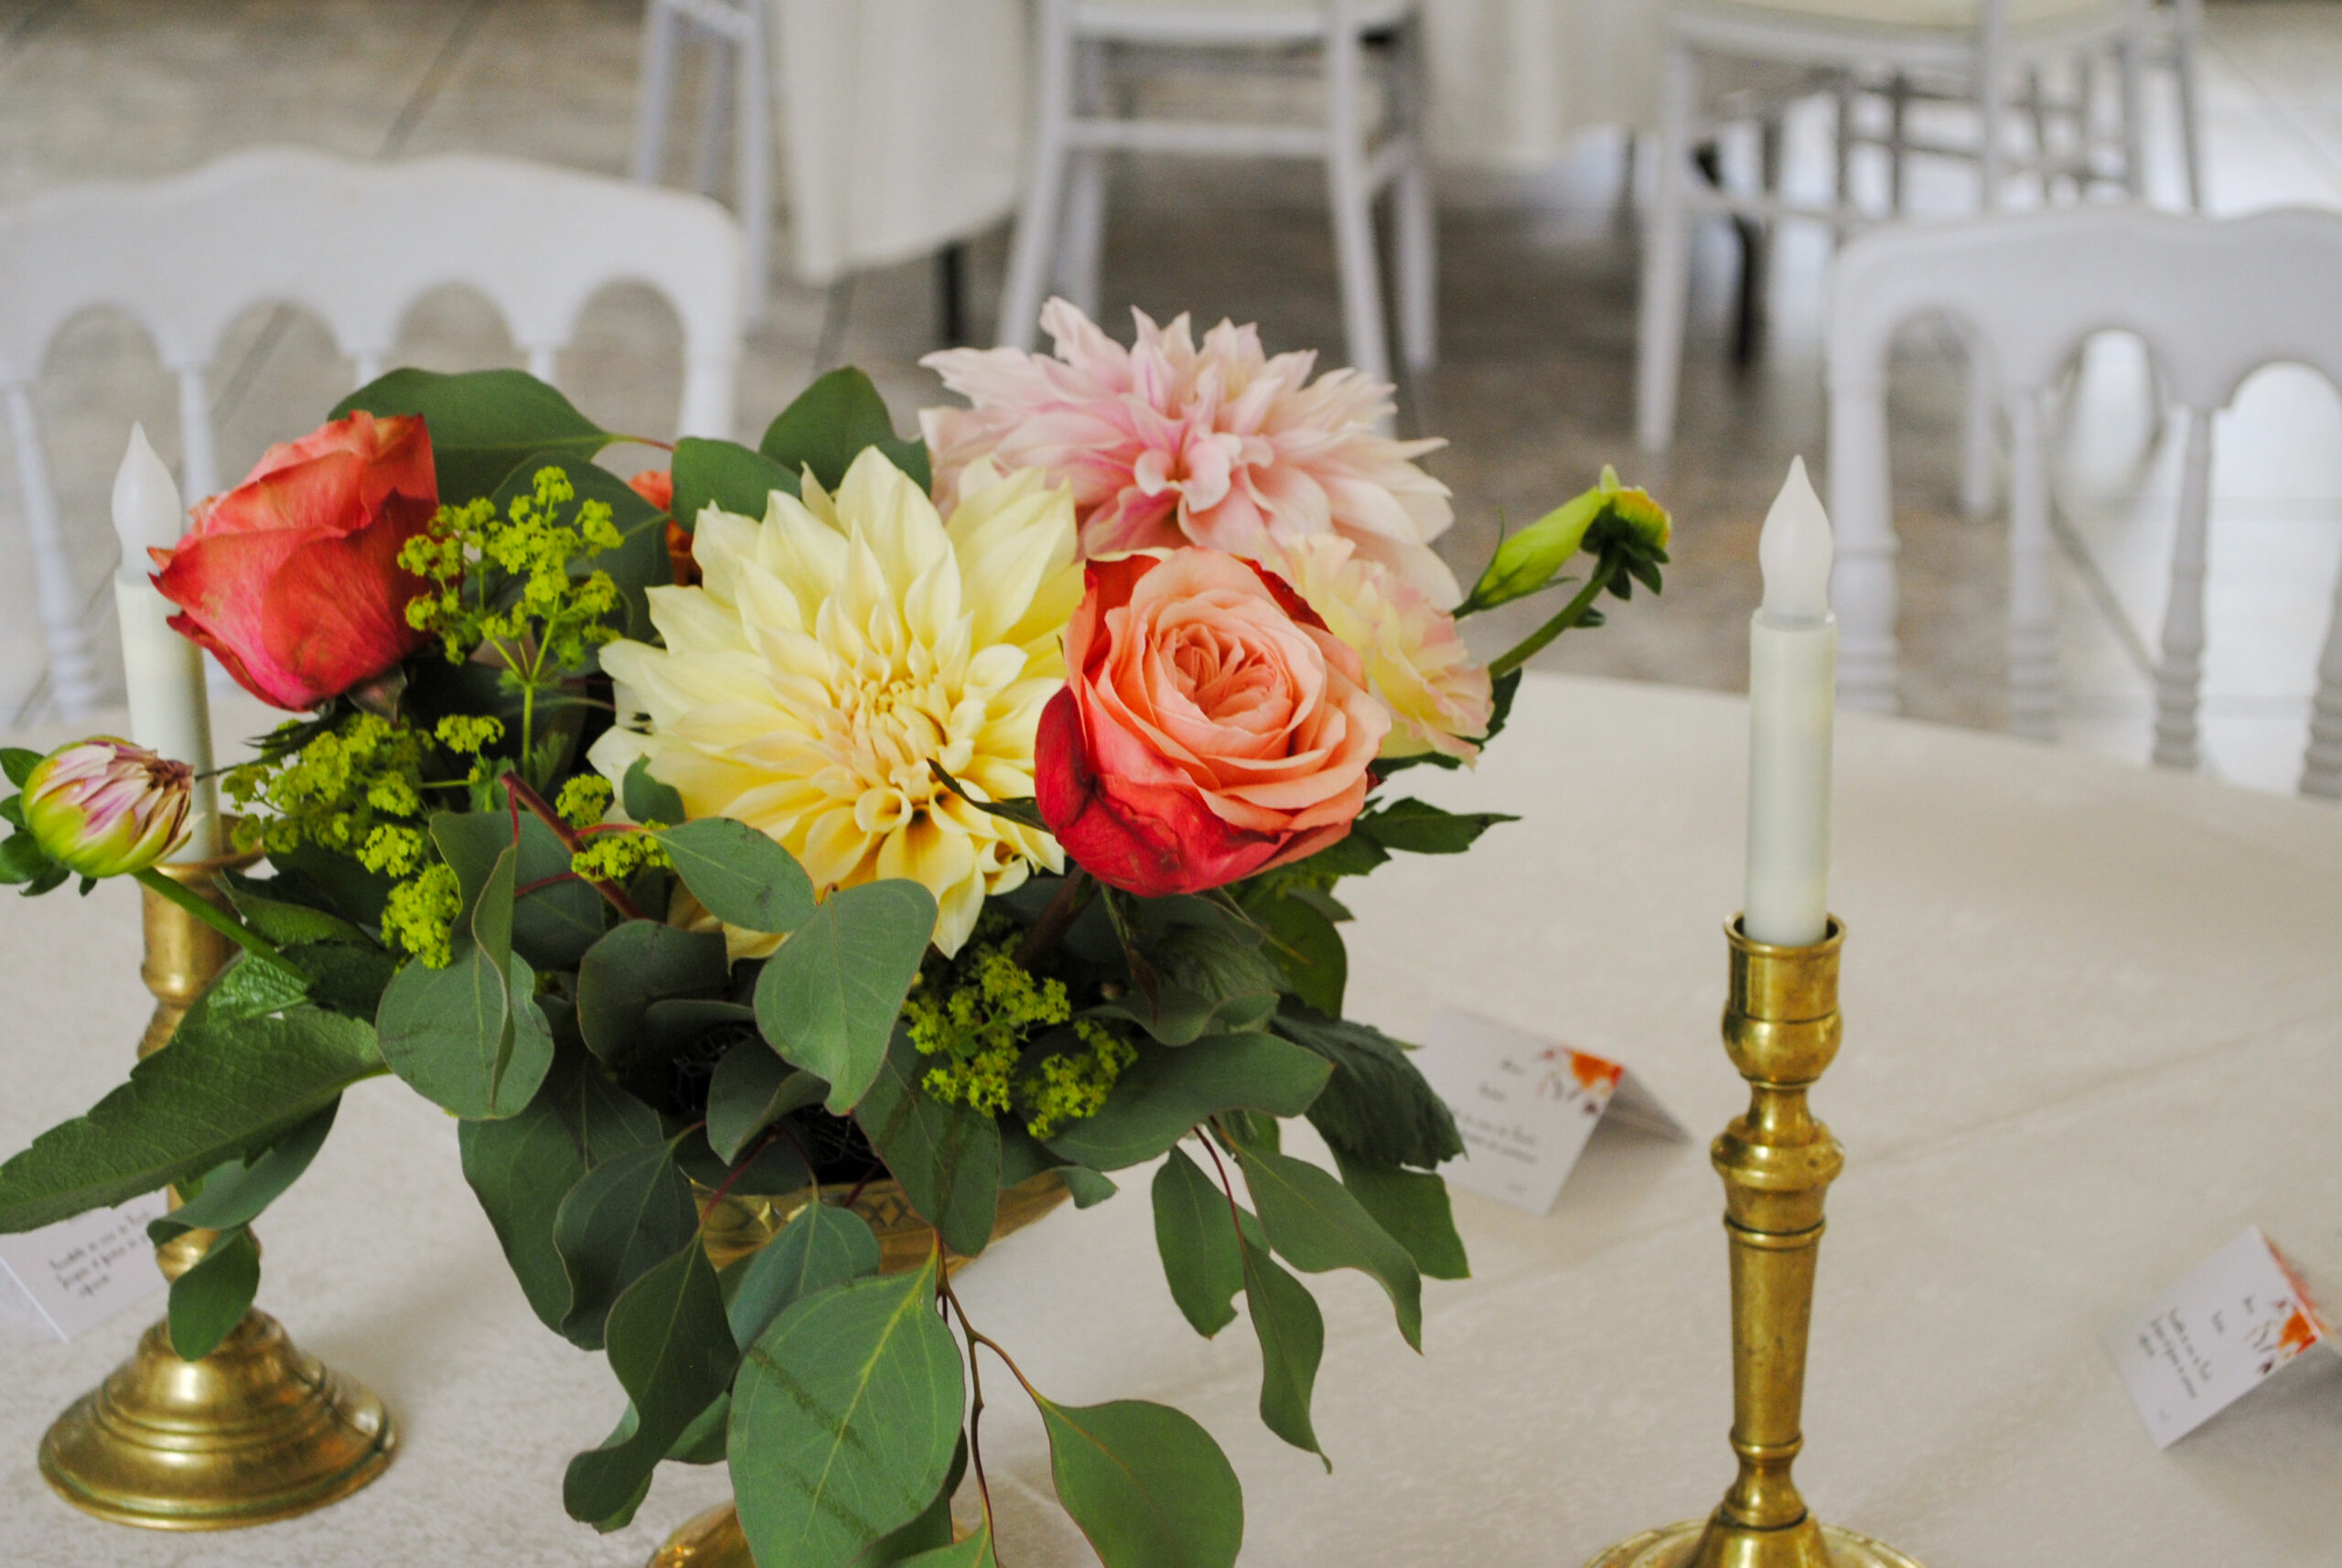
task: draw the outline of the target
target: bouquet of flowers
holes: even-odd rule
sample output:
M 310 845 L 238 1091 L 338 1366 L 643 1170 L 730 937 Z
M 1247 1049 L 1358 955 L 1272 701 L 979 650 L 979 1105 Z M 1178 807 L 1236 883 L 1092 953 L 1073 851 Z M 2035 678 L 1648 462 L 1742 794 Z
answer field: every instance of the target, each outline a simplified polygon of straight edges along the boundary
M 0 1230 L 22 1230 L 174 1183 L 186 1200 L 159 1229 L 213 1237 L 170 1294 L 174 1347 L 202 1356 L 249 1305 L 259 1274 L 249 1225 L 316 1155 L 349 1086 L 388 1073 L 459 1118 L 462 1165 L 532 1305 L 551 1330 L 607 1354 L 626 1402 L 609 1435 L 569 1462 L 568 1511 L 606 1529 L 630 1519 L 661 1459 L 729 1463 L 744 1530 L 759 1561 L 801 1567 L 994 1561 L 977 1431 L 983 1352 L 998 1358 L 1039 1408 L 1063 1504 L 1110 1568 L 1233 1563 L 1243 1528 L 1238 1477 L 1200 1425 L 1154 1402 L 1055 1403 L 959 1305 L 947 1264 L 984 1251 L 1004 1189 L 1057 1184 L 1088 1206 L 1146 1165 L 1168 1289 L 1199 1334 L 1229 1327 L 1241 1294 L 1262 1348 L 1262 1419 L 1306 1451 L 1323 1322 L 1301 1274 L 1359 1269 L 1387 1291 L 1401 1336 L 1419 1344 L 1422 1281 L 1466 1272 L 1437 1165 L 1462 1152 L 1452 1121 L 1396 1041 L 1345 1015 L 1341 883 L 1400 854 L 1458 854 L 1504 817 L 1450 814 L 1403 792 L 1407 768 L 1466 765 L 1502 725 L 1523 660 L 1666 563 L 1667 514 L 1613 477 L 1506 541 L 1467 594 L 1428 545 L 1452 516 L 1415 444 L 1377 434 L 1388 389 L 1263 350 L 1252 328 L 1139 326 L 1126 349 L 1059 301 L 1047 313 L 1058 353 L 955 350 L 929 361 L 972 406 L 930 409 L 907 441 L 859 372 L 826 375 L 774 421 L 757 447 L 685 438 L 665 469 L 622 481 L 590 459 L 618 438 L 521 373 L 390 373 L 210 500 L 154 575 L 182 631 L 289 719 L 222 779 L 251 871 L 223 871 L 216 901 L 155 869 L 188 831 L 189 768 L 113 738 L 9 755 L 0 875 L 32 892 L 131 875 L 229 935 L 242 950 L 128 1082 L 0 1167 Z M 1457 618 L 1555 586 L 1576 562 L 1575 592 L 1532 637 L 1485 668 L 1469 658 Z M 720 1202 L 747 1194 L 783 1199 L 769 1242 L 718 1270 L 704 1230 Z M 850 1197 L 883 1175 L 922 1224 L 917 1257 L 891 1271 Z M 1279 1120 L 1306 1116 L 1333 1153 L 1332 1171 L 1284 1151 Z M 985 1522 L 954 1546 L 951 1498 L 972 1464 Z

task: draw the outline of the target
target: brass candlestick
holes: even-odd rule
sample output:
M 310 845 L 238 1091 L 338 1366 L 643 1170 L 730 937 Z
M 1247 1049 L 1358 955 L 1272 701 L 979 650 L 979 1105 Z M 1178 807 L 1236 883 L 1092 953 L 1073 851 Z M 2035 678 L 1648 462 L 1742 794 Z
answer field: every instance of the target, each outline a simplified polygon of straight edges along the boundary
M 1836 990 L 1844 928 L 1832 918 L 1824 940 L 1809 947 L 1754 943 L 1732 922 L 1730 993 L 1722 1027 L 1727 1054 L 1752 1090 L 1750 1106 L 1712 1145 L 1712 1158 L 1725 1185 L 1734 1336 L 1735 1419 L 1730 1438 L 1739 1473 L 1713 1516 L 1638 1534 L 1599 1554 L 1589 1568 L 1918 1568 L 1891 1546 L 1815 1520 L 1790 1476 L 1802 1444 L 1801 1408 L 1811 1303 L 1826 1188 L 1843 1166 L 1843 1150 L 1807 1106 L 1807 1092 L 1832 1061 L 1842 1037 Z
M 42 1439 L 39 1468 L 54 1489 L 79 1509 L 116 1522 L 163 1530 L 212 1530 L 263 1523 L 309 1511 L 361 1488 L 382 1472 L 393 1450 L 392 1423 L 377 1397 L 295 1348 L 274 1317 L 250 1310 L 209 1356 L 184 1361 L 171 1350 L 167 1321 L 149 1327 L 131 1359 L 59 1417 Z M 142 1058 L 167 1044 L 183 1015 L 235 950 L 229 940 L 164 897 L 143 888 L 145 952 L 140 974 L 158 1001 L 138 1049 Z M 179 883 L 218 900 L 220 871 L 247 867 L 258 857 L 247 854 L 161 866 Z M 173 1279 L 200 1258 L 213 1233 L 190 1231 L 158 1249 L 158 1265 Z

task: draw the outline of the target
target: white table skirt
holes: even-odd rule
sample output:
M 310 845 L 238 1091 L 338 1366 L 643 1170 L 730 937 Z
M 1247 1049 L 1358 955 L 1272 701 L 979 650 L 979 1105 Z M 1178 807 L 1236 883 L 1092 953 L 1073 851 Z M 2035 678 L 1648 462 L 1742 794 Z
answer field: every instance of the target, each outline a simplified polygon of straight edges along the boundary
M 2342 1369 L 2314 1357 L 2166 1453 L 2154 1449 L 2096 1335 L 2251 1222 L 2261 1225 L 2317 1276 L 2341 1281 L 2342 812 L 1998 738 L 1880 719 L 1842 728 L 1836 908 L 1847 921 L 1845 1050 L 1815 1098 L 1851 1155 L 1829 1205 L 1800 1479 L 1823 1517 L 1887 1539 L 1933 1567 L 2315 1565 L 2342 1562 Z M 1406 1352 L 1374 1287 L 1347 1276 L 1318 1282 L 1329 1325 L 1316 1412 L 1335 1473 L 1270 1439 L 1254 1418 L 1258 1354 L 1241 1324 L 1206 1344 L 1172 1308 L 1155 1262 L 1144 1171 L 1112 1202 L 1016 1236 L 963 1276 L 968 1309 L 1054 1398 L 1160 1397 L 1200 1418 L 1226 1444 L 1246 1486 L 1248 1564 L 1571 1568 L 1618 1536 L 1708 1509 L 1729 1477 L 1725 1284 L 1719 1190 L 1700 1147 L 1604 1132 L 1547 1218 L 1457 1197 L 1476 1278 L 1425 1289 L 1425 1356 Z M 667 1466 L 635 1527 L 601 1538 L 561 1515 L 560 1467 L 622 1408 L 607 1371 L 534 1323 L 458 1175 L 450 1122 L 393 1082 L 358 1089 L 314 1172 L 266 1218 L 263 1302 L 310 1348 L 382 1392 L 403 1425 L 403 1452 L 376 1487 L 319 1515 L 256 1530 L 175 1540 L 89 1521 L 49 1496 L 33 1465 L 45 1423 L 125 1352 L 146 1314 L 124 1316 L 70 1346 L 0 1349 L 0 1554 L 8 1563 L 284 1568 L 387 1563 L 639 1564 L 664 1530 L 724 1494 L 722 1472 Z M 1710 694 L 1531 675 L 1509 732 L 1476 775 L 1412 777 L 1443 803 L 1531 813 L 1462 859 L 1402 859 L 1352 891 L 1352 1009 L 1403 1035 L 1455 1004 L 1627 1060 L 1703 1139 L 1741 1098 L 1715 1036 L 1740 849 L 1745 707 Z M 0 1143 L 11 1148 L 119 1079 L 142 1015 L 131 890 L 109 886 L 89 899 L 0 900 L 0 992 L 7 1008 Z M 1051 1506 L 1038 1427 L 1000 1377 L 984 1430 L 1005 1556 L 1026 1568 L 1091 1561 Z

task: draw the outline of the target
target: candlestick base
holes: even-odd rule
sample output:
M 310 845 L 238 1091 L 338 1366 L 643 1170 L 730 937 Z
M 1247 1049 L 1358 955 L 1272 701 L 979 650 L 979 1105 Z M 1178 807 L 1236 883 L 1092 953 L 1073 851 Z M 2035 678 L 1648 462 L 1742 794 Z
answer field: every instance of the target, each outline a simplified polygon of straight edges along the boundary
M 1775 1530 L 1751 1530 L 1714 1519 L 1686 1521 L 1661 1529 L 1644 1531 L 1601 1552 L 1588 1563 L 1587 1568 L 1920 1568 L 1916 1562 L 1890 1546 L 1853 1532 L 1817 1523 L 1809 1517 L 1797 1525 Z

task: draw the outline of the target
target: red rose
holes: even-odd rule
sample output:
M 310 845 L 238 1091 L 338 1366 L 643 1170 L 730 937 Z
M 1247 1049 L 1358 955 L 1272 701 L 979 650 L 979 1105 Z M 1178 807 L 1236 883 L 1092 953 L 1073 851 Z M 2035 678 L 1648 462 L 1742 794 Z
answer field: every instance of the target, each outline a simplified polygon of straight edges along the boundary
M 1189 548 L 1089 564 L 1086 596 L 1066 631 L 1068 685 L 1044 709 L 1037 737 L 1036 796 L 1040 812 L 1066 852 L 1103 883 L 1144 897 L 1204 891 L 1311 854 L 1344 837 L 1365 800 L 1370 766 L 1391 720 L 1368 689 L 1361 662 L 1282 580 L 1220 551 Z
M 673 501 L 673 482 L 671 470 L 644 469 L 638 472 L 628 480 L 628 486 L 646 501 L 662 512 L 671 511 Z
M 310 709 L 393 667 L 429 639 L 407 621 L 405 606 L 429 585 L 397 564 L 402 546 L 429 527 L 437 507 L 434 463 L 426 428 L 419 417 L 381 418 L 359 411 L 295 442 L 271 447 L 241 486 L 196 506 L 190 531 L 175 549 L 153 551 L 157 589 L 181 610 L 168 624 L 212 652 L 242 685 L 275 707 Z

